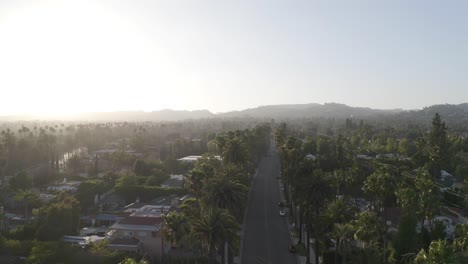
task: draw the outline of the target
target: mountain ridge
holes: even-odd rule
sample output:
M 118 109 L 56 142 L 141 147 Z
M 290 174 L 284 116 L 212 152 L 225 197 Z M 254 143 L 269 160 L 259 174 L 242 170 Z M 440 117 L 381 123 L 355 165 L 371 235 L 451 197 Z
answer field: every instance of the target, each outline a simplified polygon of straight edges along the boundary
M 265 105 L 241 110 L 218 113 L 214 113 L 206 109 L 198 110 L 181 110 L 165 109 L 148 112 L 140 111 L 89 112 L 79 114 L 61 115 L 50 117 L 35 115 L 18 115 L 0 116 L 0 121 L 12 121 L 21 120 L 25 121 L 34 120 L 59 120 L 82 121 L 177 121 L 195 119 L 224 118 L 252 118 L 265 119 L 269 118 L 282 119 L 313 118 L 346 118 L 350 117 L 359 118 L 365 118 L 374 116 L 405 115 L 412 115 L 421 116 L 432 115 L 437 112 L 442 115 L 451 116 L 456 116 L 464 119 L 468 117 L 468 103 L 456 104 L 439 104 L 426 107 L 422 109 L 405 110 L 401 109 L 378 109 L 367 107 L 354 107 L 338 103 L 326 103 L 322 104 L 314 103 L 308 103 L 306 104 L 289 104 Z

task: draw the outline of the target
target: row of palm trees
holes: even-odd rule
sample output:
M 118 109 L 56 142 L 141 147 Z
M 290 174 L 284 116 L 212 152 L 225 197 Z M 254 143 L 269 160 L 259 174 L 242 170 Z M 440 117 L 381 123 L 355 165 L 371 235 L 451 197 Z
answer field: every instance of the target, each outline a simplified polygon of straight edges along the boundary
M 240 224 L 243 218 L 244 210 L 246 205 L 251 173 L 259 160 L 259 150 L 268 151 L 269 126 L 261 125 L 250 130 L 234 131 L 217 135 L 215 140 L 217 147 L 217 153 L 209 153 L 198 160 L 195 166 L 190 172 L 187 187 L 192 197 L 184 201 L 177 210 L 166 215 L 163 230 L 165 238 L 174 246 L 197 255 L 208 256 L 211 260 L 232 263 L 233 257 L 239 250 L 239 238 Z M 213 154 L 221 154 L 221 159 L 216 158 Z M 259 142 L 263 141 L 264 145 L 259 147 Z
M 290 205 L 292 220 L 296 225 L 299 236 L 299 244 L 305 243 L 306 251 L 309 252 L 309 238 L 314 237 L 315 263 L 319 263 L 319 256 L 335 251 L 327 257 L 334 256 L 334 263 L 345 263 L 349 260 L 353 263 L 407 263 L 415 261 L 417 263 L 437 263 L 435 262 L 421 262 L 425 255 L 429 260 L 431 252 L 436 252 L 436 245 L 429 246 L 431 240 L 425 245 L 409 247 L 402 245 L 410 240 L 403 230 L 413 230 L 408 233 L 416 235 L 416 220 L 413 226 L 406 227 L 401 224 L 397 235 L 400 239 L 391 241 L 386 229 L 386 206 L 398 206 L 402 209 L 403 217 L 414 215 L 422 224 L 426 218 L 431 219 L 439 208 L 439 196 L 433 180 L 426 168 L 421 168 L 414 174 L 411 169 L 387 164 L 360 162 L 346 158 L 354 156 L 342 152 L 346 150 L 340 146 L 340 139 L 329 138 L 335 147 L 331 156 L 323 155 L 314 160 L 305 158 L 307 153 L 301 140 L 288 135 L 287 126 L 283 123 L 275 130 L 275 139 L 279 151 L 282 168 L 282 181 L 286 184 L 285 193 Z M 361 191 L 371 200 L 371 207 L 361 212 L 348 196 L 343 194 L 350 193 L 350 189 Z M 458 254 L 463 247 L 449 246 Z M 340 157 L 341 161 L 321 162 Z M 321 164 L 335 164 L 332 169 Z M 309 254 L 305 254 L 307 263 L 311 262 Z M 462 241 L 464 236 L 462 232 L 458 241 Z M 442 244 L 442 240 L 432 242 Z M 421 252 L 416 254 L 422 248 Z

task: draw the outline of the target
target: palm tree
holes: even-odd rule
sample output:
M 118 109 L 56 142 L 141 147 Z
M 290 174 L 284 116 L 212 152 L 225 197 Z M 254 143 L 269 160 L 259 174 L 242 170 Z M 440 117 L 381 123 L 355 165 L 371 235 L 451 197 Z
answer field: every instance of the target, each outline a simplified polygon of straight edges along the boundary
M 198 242 L 203 252 L 207 254 L 210 258 L 215 259 L 220 251 L 223 247 L 225 242 L 227 242 L 231 245 L 237 245 L 239 225 L 234 217 L 226 209 L 213 208 L 209 208 L 204 210 L 199 219 L 197 219 L 193 222 L 192 229 L 194 240 Z
M 247 144 L 242 140 L 236 137 L 228 140 L 222 150 L 222 154 L 223 160 L 224 161 L 228 163 L 232 163 L 244 169 L 248 169 L 248 163 L 250 160 L 250 156 Z
M 414 261 L 415 264 L 444 264 L 455 263 L 455 256 L 453 246 L 449 244 L 448 240 L 439 240 L 431 242 L 428 251 L 422 249 L 417 255 Z
M 381 261 L 381 257 L 379 252 L 382 252 L 382 248 L 379 247 L 379 240 L 384 232 L 384 228 L 383 223 L 376 213 L 372 211 L 368 210 L 359 213 L 356 220 L 351 221 L 351 225 L 355 228 L 354 239 L 363 242 L 363 250 L 360 251 L 361 255 L 361 263 L 374 263 L 378 260 Z M 384 248 L 383 251 L 387 249 Z
M 149 262 L 143 259 L 138 262 L 135 260 L 131 258 L 127 258 L 125 259 L 121 262 L 118 264 L 149 264 Z
M 190 232 L 190 223 L 188 217 L 184 213 L 180 212 L 171 212 L 165 216 L 164 219 L 163 232 L 165 239 L 169 241 L 173 245 L 178 246 L 182 244 L 186 239 Z
M 324 216 L 328 222 L 332 225 L 335 223 L 339 223 L 340 224 L 345 223 L 351 220 L 357 211 L 357 208 L 349 204 L 345 198 L 341 197 L 339 197 L 329 202 L 324 210 Z
M 336 248 L 335 259 L 335 264 L 337 264 L 338 263 L 337 258 L 338 252 L 342 257 L 342 264 L 346 264 L 346 256 L 347 252 L 351 251 L 351 249 L 354 243 L 354 234 L 355 230 L 353 226 L 351 224 L 345 223 L 338 223 L 334 225 L 332 236 L 335 237 L 335 244 Z
M 212 207 L 216 207 L 228 210 L 231 214 L 233 214 L 239 221 L 241 217 L 243 212 L 243 208 L 246 201 L 247 197 L 248 188 L 244 185 L 239 182 L 239 180 L 232 178 L 225 174 L 221 174 L 207 182 L 203 189 L 203 193 L 202 200 L 205 205 Z
M 310 175 L 300 175 L 301 178 L 298 179 L 295 185 L 294 189 L 298 197 L 302 197 L 298 202 L 306 217 L 307 233 L 307 237 L 312 223 L 314 223 L 313 228 L 313 232 L 316 240 L 315 247 L 316 264 L 319 260 L 319 239 L 322 235 L 323 227 L 322 229 L 319 223 L 322 217 L 321 212 L 332 191 L 331 182 L 329 175 L 324 173 L 319 170 L 315 170 Z M 310 258 L 308 253 L 307 256 L 307 263 L 310 263 Z M 307 250 L 309 250 L 309 244 L 307 238 Z
M 394 194 L 396 188 L 395 175 L 392 175 L 388 169 L 384 168 L 378 168 L 374 173 L 367 177 L 364 183 L 364 191 L 371 194 L 375 197 L 376 209 L 378 209 L 384 205 L 386 199 L 390 196 Z

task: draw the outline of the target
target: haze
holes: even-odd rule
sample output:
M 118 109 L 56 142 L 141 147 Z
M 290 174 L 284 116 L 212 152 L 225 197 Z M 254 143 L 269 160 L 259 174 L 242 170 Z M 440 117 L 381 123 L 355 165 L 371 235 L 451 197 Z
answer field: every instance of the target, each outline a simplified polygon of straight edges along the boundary
M 178 109 L 206 109 L 216 112 L 247 108 L 266 104 L 339 102 L 354 106 L 364 106 L 376 108 L 418 108 L 439 103 L 460 103 L 468 100 L 467 80 L 468 56 L 467 3 L 459 1 L 278 1 L 34 1 L 2 0 L 0 4 L 0 87 L 1 93 L 0 114 L 43 113 L 55 114 L 98 111 Z

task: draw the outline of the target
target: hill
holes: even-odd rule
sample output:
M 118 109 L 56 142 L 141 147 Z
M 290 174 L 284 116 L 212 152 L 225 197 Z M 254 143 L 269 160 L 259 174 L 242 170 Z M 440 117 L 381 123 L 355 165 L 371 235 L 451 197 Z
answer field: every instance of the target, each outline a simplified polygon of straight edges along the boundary
M 225 119 L 236 118 L 271 119 L 283 120 L 288 119 L 319 118 L 348 118 L 350 117 L 358 119 L 380 119 L 407 120 L 417 122 L 421 121 L 426 122 L 432 118 L 437 111 L 448 122 L 468 122 L 468 103 L 455 105 L 447 104 L 443 104 L 426 107 L 420 110 L 407 110 L 397 109 L 389 110 L 375 109 L 364 107 L 353 107 L 337 103 L 329 103 L 321 104 L 311 103 L 309 104 L 300 104 L 270 105 L 236 111 L 215 114 L 207 110 L 197 110 L 193 111 L 181 110 L 173 110 L 167 109 L 149 112 L 137 111 L 103 112 L 93 112 L 74 115 L 59 115 L 52 117 L 28 115 L 16 116 L 0 116 L 0 121 L 33 120 L 53 120 L 76 121 L 89 121 L 93 122 L 104 121 L 134 121 L 138 122 L 149 121 L 177 121 L 193 119 L 221 118 Z

